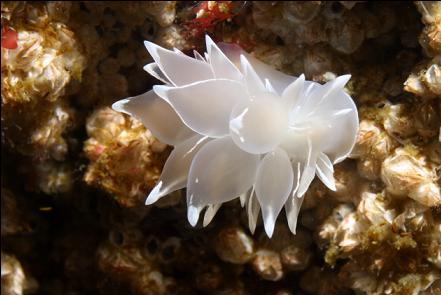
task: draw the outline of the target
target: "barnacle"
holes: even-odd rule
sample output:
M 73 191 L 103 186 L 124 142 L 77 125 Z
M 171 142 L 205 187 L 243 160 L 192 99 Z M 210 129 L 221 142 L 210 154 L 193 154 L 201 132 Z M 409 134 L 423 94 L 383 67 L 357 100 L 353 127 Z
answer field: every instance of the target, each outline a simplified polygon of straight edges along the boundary
M 187 187 L 188 220 L 194 227 L 201 212 L 205 207 L 204 225 L 208 224 L 222 204 L 238 197 L 245 202 L 251 231 L 254 231 L 258 215 L 261 209 L 267 236 L 272 237 L 276 219 L 284 205 L 291 232 L 295 233 L 298 213 L 305 193 L 316 175 L 330 190 L 335 190 L 333 165 L 345 159 L 354 146 L 358 127 L 358 115 L 356 107 L 350 96 L 342 90 L 351 75 L 340 76 L 323 85 L 305 79 L 304 75 L 293 77 L 277 71 L 257 60 L 237 46 L 223 43 L 218 46 L 207 36 L 206 41 L 207 53 L 203 56 L 196 52 L 194 59 L 177 50 L 171 51 L 146 41 L 145 45 L 155 62 L 144 66 L 146 71 L 167 85 L 155 85 L 152 91 L 116 102 L 113 106 L 115 110 L 126 113 L 141 120 L 159 140 L 175 147 L 165 165 L 158 183 L 148 196 L 145 204 L 151 204 L 173 191 Z
M 5 294 L 18 295 L 22 295 L 25 288 L 26 277 L 24 271 L 20 262 L 16 258 L 5 253 L 1 252 L 1 281 L 2 285 L 1 288 L 1 292 Z

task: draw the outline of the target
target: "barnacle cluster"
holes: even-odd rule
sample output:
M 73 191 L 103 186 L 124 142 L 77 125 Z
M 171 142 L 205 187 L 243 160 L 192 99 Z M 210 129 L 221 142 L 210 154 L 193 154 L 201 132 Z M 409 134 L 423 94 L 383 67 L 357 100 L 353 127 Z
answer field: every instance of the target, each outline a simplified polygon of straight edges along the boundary
M 28 2 L 7 1 L 1 4 L 2 45 L 1 52 L 2 84 L 2 182 L 1 205 L 2 294 L 276 294 L 280 295 L 407 294 L 438 295 L 441 291 L 441 167 L 441 59 L 441 5 L 439 1 L 392 2 L 348 1 L 277 2 L 225 1 Z M 216 42 L 235 43 L 254 58 L 290 76 L 305 74 L 305 80 L 325 84 L 344 74 L 352 75 L 344 90 L 355 102 L 359 117 L 359 130 L 354 148 L 346 160 L 334 166 L 335 192 L 316 178 L 306 191 L 298 219 L 296 236 L 291 233 L 284 216 L 278 217 L 271 240 L 266 236 L 264 223 L 257 219 L 254 234 L 249 229 L 249 220 L 241 205 L 246 205 L 243 198 L 227 202 L 205 214 L 193 229 L 186 221 L 185 191 L 180 190 L 161 199 L 153 206 L 144 206 L 144 200 L 157 183 L 167 158 L 173 150 L 138 120 L 109 108 L 117 100 L 142 94 L 161 82 L 142 70 L 145 65 L 154 61 L 143 45 L 145 40 L 168 49 L 176 48 L 188 56 L 206 51 L 203 38 L 206 33 Z M 216 209 L 216 217 L 209 221 Z
M 160 142 L 137 120 L 123 116 L 107 107 L 97 110 L 87 118 L 86 126 L 89 139 L 85 140 L 84 150 L 85 154 L 91 162 L 84 175 L 84 182 L 100 187 L 112 194 L 123 207 L 134 207 L 144 203 L 145 196 L 154 186 L 158 178 L 167 154 L 167 145 Z
M 51 3 L 47 5 L 28 5 L 18 2 L 4 2 L 1 7 L 2 11 L 2 28 L 6 27 L 13 28 L 17 36 L 16 49 L 1 48 L 2 133 L 2 144 L 23 158 L 17 165 L 23 164 L 24 173 L 31 178 L 37 178 L 34 183 L 29 185 L 35 190 L 50 193 L 64 192 L 69 189 L 72 181 L 70 175 L 56 183 L 49 184 L 48 180 L 52 177 L 58 178 L 67 167 L 61 168 L 64 164 L 60 163 L 68 156 L 68 144 L 64 136 L 73 126 L 74 114 L 67 101 L 66 96 L 69 92 L 69 85 L 75 81 L 79 81 L 86 62 L 79 45 L 71 28 L 65 23 L 68 17 L 65 12 L 69 10 L 70 4 L 56 3 Z M 28 165 L 31 160 L 34 165 Z
M 316 237 L 321 245 L 326 248 L 325 261 L 333 266 L 340 259 L 345 261 L 339 272 L 339 276 L 344 277 L 350 287 L 368 294 L 384 294 L 390 292 L 394 294 L 400 294 L 408 292 L 434 291 L 436 287 L 430 289 L 432 284 L 441 278 L 437 263 L 439 238 L 440 225 L 438 220 L 428 207 L 410 200 L 403 201 L 392 198 L 385 190 L 375 193 L 368 191 L 362 192 L 358 205 L 341 204 L 334 208 L 333 212 L 318 228 Z M 397 207 L 396 202 L 402 203 Z
M 142 234 L 137 229 L 130 229 L 114 230 L 110 232 L 108 241 L 104 242 L 97 250 L 98 260 L 98 264 L 101 270 L 109 274 L 114 280 L 127 282 L 132 290 L 133 294 L 169 294 L 172 289 L 176 287 L 174 280 L 163 275 L 157 265 L 158 261 L 155 256 L 161 256 L 163 249 L 154 249 L 155 237 L 148 238 L 145 241 Z M 165 260 L 175 258 L 162 255 Z M 167 247 L 167 241 L 162 246 Z M 169 247 L 175 246 L 170 243 Z M 172 237 L 169 241 L 173 241 Z M 176 244 L 177 248 L 180 245 Z

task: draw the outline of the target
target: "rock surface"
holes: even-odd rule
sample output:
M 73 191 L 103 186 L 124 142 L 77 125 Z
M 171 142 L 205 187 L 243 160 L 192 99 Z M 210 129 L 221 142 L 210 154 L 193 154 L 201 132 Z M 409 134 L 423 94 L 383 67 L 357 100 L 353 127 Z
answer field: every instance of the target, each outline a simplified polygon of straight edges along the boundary
M 304 294 L 434 295 L 441 293 L 441 11 L 440 1 L 393 2 L 337 1 L 328 2 L 228 1 L 27 2 L 10 1 L 1 3 L 2 37 L 1 57 L 2 85 L 2 184 L 1 203 L 2 295 L 43 294 Z M 185 198 L 182 192 L 174 193 L 152 206 L 144 206 L 145 197 L 155 184 L 171 148 L 160 142 L 138 121 L 109 109 L 112 102 L 147 91 L 158 82 L 141 69 L 152 60 L 142 44 L 144 39 L 191 54 L 194 49 L 202 52 L 205 32 L 218 41 L 233 42 L 271 66 L 291 75 L 305 74 L 308 79 L 323 83 L 338 75 L 349 73 L 353 75 L 346 89 L 356 101 L 360 117 L 359 135 L 351 157 L 335 167 L 336 191 L 332 193 L 316 180 L 307 193 L 300 214 L 297 235 L 292 235 L 282 219 L 277 225 L 272 239 L 267 238 L 259 222 L 254 235 L 247 230 L 247 219 L 237 200 L 222 207 L 210 225 L 192 227 L 187 223 Z

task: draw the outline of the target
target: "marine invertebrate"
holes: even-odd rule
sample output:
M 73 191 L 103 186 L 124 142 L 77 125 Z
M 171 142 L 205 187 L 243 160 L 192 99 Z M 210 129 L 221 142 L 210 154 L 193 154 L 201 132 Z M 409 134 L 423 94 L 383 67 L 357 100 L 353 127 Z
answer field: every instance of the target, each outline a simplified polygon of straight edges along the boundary
M 349 204 L 339 204 L 319 228 L 316 236 L 319 247 L 327 247 L 325 261 L 333 266 L 338 259 L 343 267 L 338 269 L 338 277 L 344 279 L 343 285 L 358 291 L 362 294 L 414 294 L 436 294 L 436 282 L 439 278 L 439 271 L 436 263 L 439 252 L 432 246 L 439 243 L 439 221 L 435 212 L 425 205 L 411 199 L 400 200 L 400 207 L 396 206 L 396 202 L 387 190 L 374 193 L 365 188 L 360 194 L 360 201 L 356 207 Z M 428 261 L 432 263 L 424 264 L 420 261 Z
M 434 58 L 430 60 L 425 61 L 419 64 L 415 67 L 413 71 L 406 80 L 404 90 L 426 99 L 429 99 L 439 97 L 441 94 L 441 56 L 438 55 Z
M 1 288 L 1 292 L 5 294 L 18 295 L 22 295 L 25 288 L 26 278 L 24 271 L 20 262 L 16 258 L 5 253 L 1 252 L 1 281 L 2 285 Z
M 426 55 L 431 56 L 438 56 L 441 52 L 441 41 L 439 36 L 441 29 L 441 4 L 437 1 L 416 1 L 415 4 L 422 17 L 421 19 L 425 26 L 419 37 L 419 42 L 423 48 Z
M 129 286 L 132 294 L 138 295 L 145 294 L 169 294 L 171 289 L 175 286 L 175 280 L 162 274 L 155 263 L 155 260 L 144 253 L 142 234 L 136 230 L 132 229 L 126 229 L 119 232 L 111 232 L 108 240 L 101 244 L 97 250 L 98 264 L 102 271 L 109 274 L 112 278 Z
M 153 90 L 138 96 L 125 99 L 112 104 L 114 109 L 140 119 L 159 140 L 175 147 L 165 165 L 158 183 L 148 196 L 145 204 L 151 204 L 173 191 L 187 187 L 188 220 L 194 226 L 197 222 L 201 211 L 205 208 L 204 225 L 208 224 L 222 203 L 240 197 L 247 205 L 250 229 L 254 231 L 258 215 L 261 207 L 266 234 L 272 236 L 277 216 L 285 205 L 290 230 L 295 233 L 297 217 L 304 195 L 316 174 L 327 187 L 334 191 L 333 165 L 345 159 L 355 143 L 358 124 L 358 115 L 356 107 L 350 96 L 342 90 L 351 75 L 343 75 L 323 85 L 305 80 L 304 74 L 297 78 L 277 71 L 259 61 L 236 46 L 227 44 L 220 44 L 221 49 L 207 36 L 205 57 L 196 52 L 194 59 L 177 50 L 171 51 L 146 41 L 145 46 L 156 62 L 144 66 L 145 71 L 167 84 L 154 86 Z
M 387 191 L 396 196 L 406 196 L 428 207 L 433 207 L 441 205 L 441 191 L 439 186 L 436 182 L 437 177 L 435 168 L 427 161 L 425 157 L 421 156 L 416 149 L 410 146 L 396 149 L 393 154 L 385 159 L 381 171 L 381 177 L 386 186 Z

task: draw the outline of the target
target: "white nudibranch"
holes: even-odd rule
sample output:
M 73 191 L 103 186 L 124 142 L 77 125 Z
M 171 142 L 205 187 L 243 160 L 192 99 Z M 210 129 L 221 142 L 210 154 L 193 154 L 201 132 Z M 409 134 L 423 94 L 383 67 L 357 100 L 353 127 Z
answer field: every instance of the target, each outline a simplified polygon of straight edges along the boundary
M 152 204 L 169 193 L 187 187 L 188 221 L 195 227 L 202 210 L 206 208 L 203 221 L 204 226 L 210 222 L 222 204 L 238 197 L 246 208 L 250 230 L 254 232 L 258 216 L 261 209 L 267 236 L 272 236 L 277 217 L 284 206 L 290 230 L 295 233 L 298 215 L 305 193 L 316 175 L 330 190 L 335 190 L 333 165 L 345 159 L 354 147 L 359 123 L 357 109 L 352 99 L 343 89 L 351 75 L 343 75 L 323 85 L 305 79 L 304 74 L 297 78 L 277 71 L 248 54 L 236 45 L 221 43 L 217 45 L 207 36 L 206 41 L 207 53 L 203 56 L 194 51 L 194 59 L 176 49 L 172 51 L 146 41 L 145 46 L 155 61 L 144 68 L 150 74 L 165 83 L 144 94 L 119 101 L 113 104 L 113 109 L 138 118 L 161 141 L 175 147 L 164 165 L 162 174 L 156 186 L 147 197 L 146 205 Z

